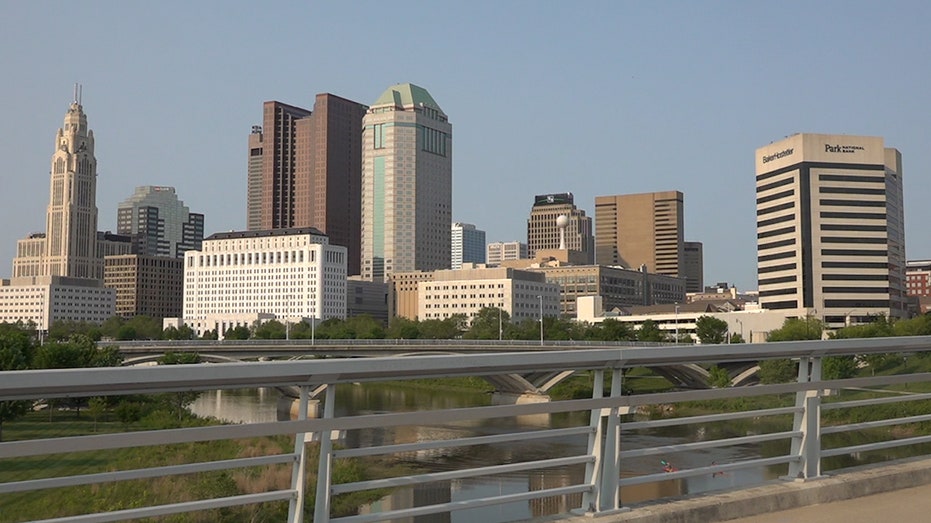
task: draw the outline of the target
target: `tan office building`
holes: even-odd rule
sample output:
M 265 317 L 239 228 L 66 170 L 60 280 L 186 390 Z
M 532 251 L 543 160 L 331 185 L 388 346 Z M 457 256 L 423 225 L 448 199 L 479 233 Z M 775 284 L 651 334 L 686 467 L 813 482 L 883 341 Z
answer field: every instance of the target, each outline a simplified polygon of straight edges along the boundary
M 585 211 L 575 207 L 573 193 L 560 193 L 554 194 L 536 195 L 527 224 L 527 254 L 529 258 L 534 258 L 539 250 L 566 249 L 583 253 L 586 263 L 593 263 L 595 242 L 592 232 L 592 219 L 586 215 Z M 566 216 L 566 223 L 562 227 L 556 222 L 560 216 Z M 564 238 L 565 245 L 560 245 Z
M 761 306 L 768 309 L 791 310 L 798 317 L 809 315 L 821 318 L 832 328 L 869 321 L 873 315 L 900 317 L 906 314 L 904 214 L 901 153 L 894 148 L 886 148 L 881 137 L 814 134 L 797 134 L 756 150 L 756 178 L 759 294 Z
M 452 131 L 448 118 L 426 89 L 407 83 L 389 87 L 371 106 L 364 117 L 362 183 L 361 275 L 368 281 L 387 281 L 392 273 L 449 269 L 451 262 L 452 185 Z
M 648 272 L 672 276 L 684 276 L 684 195 L 678 190 L 637 194 L 599 196 L 595 198 L 596 254 L 596 263 L 601 265 L 618 266 L 634 269 L 644 266 Z
M 552 317 L 559 315 L 559 286 L 547 282 L 543 274 L 509 268 L 488 268 L 483 264 L 467 264 L 462 269 L 433 271 L 433 280 L 418 282 L 418 319 L 423 320 L 437 319 L 442 320 L 455 315 L 464 315 L 470 322 L 482 308 L 498 308 L 506 312 L 514 323 L 526 320 L 539 320 L 541 316 Z

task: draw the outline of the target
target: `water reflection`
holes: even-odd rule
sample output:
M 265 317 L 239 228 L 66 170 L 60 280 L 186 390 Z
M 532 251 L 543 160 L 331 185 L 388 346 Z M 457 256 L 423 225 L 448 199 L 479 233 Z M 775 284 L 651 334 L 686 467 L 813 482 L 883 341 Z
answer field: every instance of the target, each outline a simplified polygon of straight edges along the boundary
M 584 467 L 580 465 L 488 477 L 436 482 L 395 489 L 388 496 L 361 508 L 361 513 L 371 513 L 568 486 L 582 482 Z M 386 427 L 348 431 L 343 442 L 346 447 L 364 447 L 436 440 L 585 425 L 588 421 L 588 413 L 563 413 L 554 415 L 443 423 L 432 422 L 427 416 L 416 426 Z M 587 440 L 584 434 L 543 440 L 532 440 L 466 447 L 426 450 L 398 455 L 397 460 L 425 473 L 577 455 L 586 452 Z M 490 396 L 482 393 L 405 388 L 382 384 L 342 385 L 337 388 L 336 416 L 407 411 L 422 411 L 490 405 Z M 721 475 L 661 481 L 622 488 L 621 499 L 625 505 L 671 496 L 755 485 L 784 473 L 777 467 L 740 470 Z M 233 422 L 264 422 L 277 420 L 278 391 L 273 389 L 206 392 L 190 407 L 194 413 Z M 496 523 L 566 512 L 581 505 L 581 493 L 417 517 L 399 521 L 423 523 L 471 522 Z M 662 472 L 661 459 L 668 460 L 681 470 L 733 462 L 766 455 L 767 450 L 759 444 L 623 460 L 622 478 Z M 746 434 L 757 427 L 732 424 L 714 424 L 696 427 L 674 427 L 622 433 L 623 450 L 679 444 L 694 441 Z

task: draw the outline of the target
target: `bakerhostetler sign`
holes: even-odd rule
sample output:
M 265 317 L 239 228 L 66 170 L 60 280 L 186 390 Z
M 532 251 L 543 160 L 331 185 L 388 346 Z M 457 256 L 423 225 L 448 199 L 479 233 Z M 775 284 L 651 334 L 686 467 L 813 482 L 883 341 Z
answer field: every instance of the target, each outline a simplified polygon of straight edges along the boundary
M 769 155 L 764 155 L 762 158 L 762 163 L 767 163 L 793 154 L 795 148 L 789 148 L 782 151 L 777 152 Z

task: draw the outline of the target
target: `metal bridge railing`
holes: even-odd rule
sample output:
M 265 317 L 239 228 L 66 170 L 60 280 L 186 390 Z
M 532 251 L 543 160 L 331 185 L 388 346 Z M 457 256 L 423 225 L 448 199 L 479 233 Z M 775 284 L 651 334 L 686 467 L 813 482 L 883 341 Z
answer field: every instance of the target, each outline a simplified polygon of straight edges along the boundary
M 17 521 L 14 514 L 3 514 L 4 497 L 56 488 L 126 481 L 147 481 L 195 472 L 288 466 L 291 470 L 289 486 L 189 501 L 129 507 L 91 515 L 58 515 L 50 512 L 47 522 L 118 521 L 272 502 L 288 503 L 290 523 L 310 519 L 308 498 L 313 497 L 313 521 L 365 522 L 408 517 L 558 496 L 575 496 L 577 512 L 606 513 L 622 509 L 626 489 L 641 484 L 771 466 L 785 466 L 787 478 L 808 480 L 821 477 L 823 458 L 931 442 L 931 436 L 917 435 L 825 449 L 822 436 L 931 421 L 930 413 L 822 427 L 824 411 L 930 400 L 931 394 L 899 394 L 888 397 L 834 401 L 826 392 L 931 381 L 929 373 L 823 381 L 821 373 L 823 357 L 856 354 L 931 352 L 931 339 L 925 337 L 714 346 L 630 348 L 467 355 L 187 365 L 155 367 L 0 372 L 0 401 L 158 393 L 254 387 L 296 386 L 301 389 L 300 420 L 5 441 L 0 448 L 0 520 Z M 348 383 L 553 371 L 563 370 L 592 371 L 592 398 L 539 403 L 341 416 L 336 416 L 336 393 L 326 393 L 321 418 L 307 419 L 310 389 L 325 383 L 329 392 Z M 10 476 L 3 473 L 6 464 L 32 457 L 133 448 L 142 452 L 150 446 L 284 435 L 293 437 L 293 449 L 282 453 L 56 477 Z M 553 487 L 342 517 L 332 517 L 332 497 L 342 494 L 553 468 L 559 466 L 579 467 L 582 479 Z M 511 442 L 541 442 L 568 437 L 583 438 L 584 452 L 436 472 L 423 472 L 337 484 L 333 482 L 334 461 Z M 798 381 L 786 384 L 635 395 L 623 394 L 624 369 L 672 364 L 753 361 L 773 358 L 791 358 L 799 361 Z M 470 422 L 566 412 L 587 412 L 587 424 L 407 443 L 343 448 L 334 445 L 336 434 L 362 429 Z M 630 448 L 625 445 L 625 433 L 667 427 L 762 419 L 785 420 L 785 427 L 769 432 Z M 742 460 L 631 476 L 623 473 L 630 460 L 782 441 L 786 451 Z M 794 394 L 794 400 L 783 406 L 745 411 L 704 413 L 686 417 L 636 421 L 626 414 L 639 409 L 697 401 Z M 316 471 L 316 489 L 308 491 L 309 471 Z

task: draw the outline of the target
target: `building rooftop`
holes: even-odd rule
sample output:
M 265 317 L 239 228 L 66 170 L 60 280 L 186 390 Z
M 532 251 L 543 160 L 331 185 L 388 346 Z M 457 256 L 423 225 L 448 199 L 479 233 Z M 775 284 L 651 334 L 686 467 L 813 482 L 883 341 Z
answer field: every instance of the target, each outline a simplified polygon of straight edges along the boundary
M 210 235 L 206 240 L 234 239 L 241 238 L 253 238 L 277 236 L 306 235 L 327 236 L 325 233 L 313 227 L 305 227 L 303 228 L 291 228 L 247 231 L 233 231 L 217 233 Z
M 442 113 L 442 110 L 426 89 L 410 83 L 391 85 L 371 106 L 388 105 L 393 105 L 401 107 L 406 107 L 423 105 L 437 110 Z

